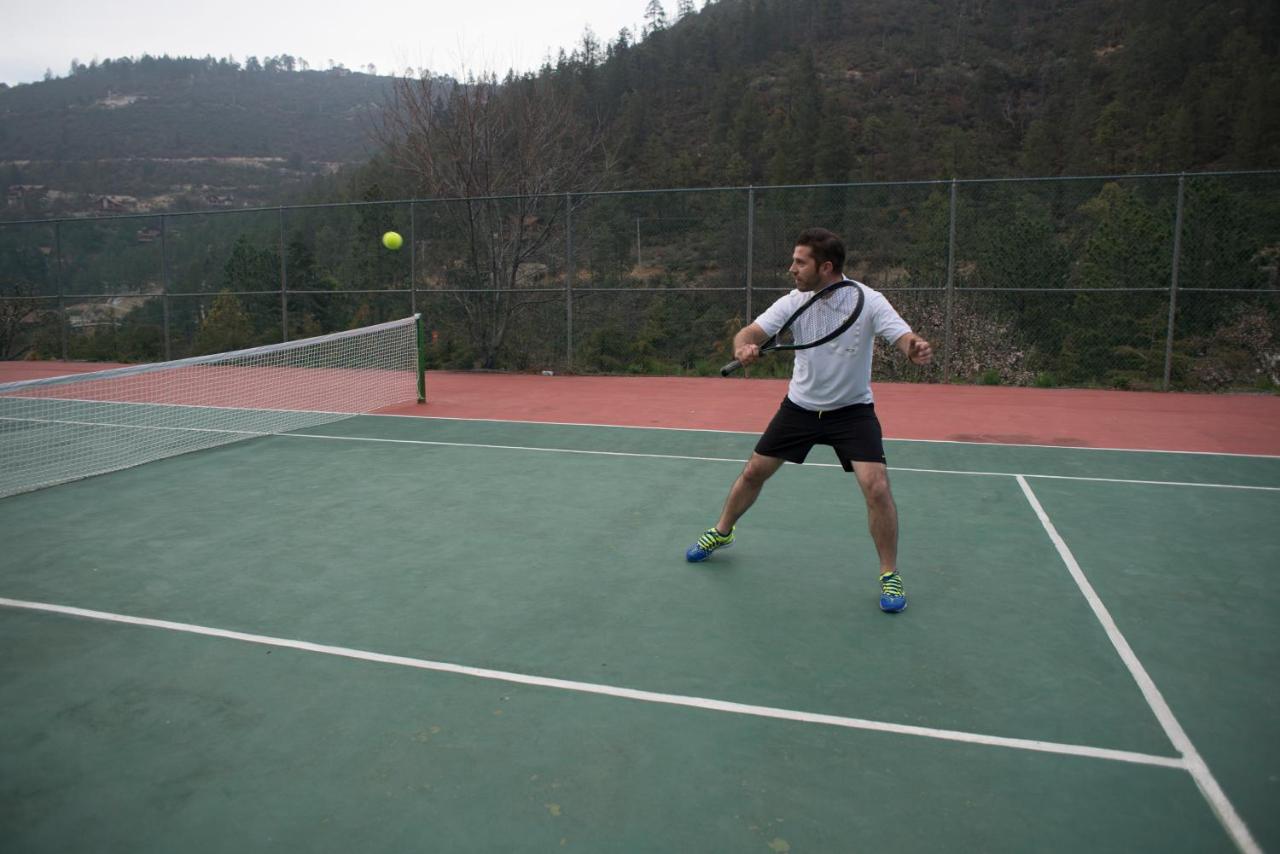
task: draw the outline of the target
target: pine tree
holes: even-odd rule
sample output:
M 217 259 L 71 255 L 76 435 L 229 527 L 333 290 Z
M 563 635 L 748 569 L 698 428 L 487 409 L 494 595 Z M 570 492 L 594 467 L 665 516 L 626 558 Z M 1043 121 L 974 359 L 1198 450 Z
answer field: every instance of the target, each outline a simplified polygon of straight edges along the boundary
M 742 96 L 730 130 L 730 143 L 732 148 L 748 164 L 748 174 L 751 181 L 758 180 L 761 174 L 761 166 L 763 139 L 768 124 L 765 112 L 755 94 L 748 90 Z
M 845 116 L 829 98 L 824 110 L 814 152 L 814 179 L 820 183 L 840 183 L 849 179 L 852 162 L 852 150 L 851 133 Z
M 251 345 L 253 336 L 253 323 L 237 297 L 228 290 L 223 290 L 215 298 L 208 312 L 202 317 L 195 341 L 195 348 L 200 354 L 216 353 L 242 349 Z
M 796 61 L 788 71 L 785 81 L 787 102 L 786 107 L 787 119 L 785 133 L 786 143 L 792 163 L 790 171 L 794 182 L 809 182 L 813 180 L 816 147 L 822 119 L 823 95 L 812 52 L 808 50 L 799 51 Z
M 1041 118 L 1033 121 L 1024 135 L 1020 155 L 1020 163 L 1023 173 L 1027 175 L 1046 176 L 1059 174 L 1061 153 L 1049 119 Z
M 660 0 L 649 0 L 644 12 L 645 27 L 644 28 L 644 35 L 648 35 L 666 29 L 668 24 L 664 8 Z

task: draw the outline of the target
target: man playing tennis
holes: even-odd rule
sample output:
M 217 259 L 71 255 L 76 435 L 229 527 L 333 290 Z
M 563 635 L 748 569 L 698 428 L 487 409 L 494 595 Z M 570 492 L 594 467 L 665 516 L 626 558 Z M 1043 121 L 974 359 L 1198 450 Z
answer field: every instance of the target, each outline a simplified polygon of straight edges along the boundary
M 869 529 L 879 557 L 882 611 L 899 612 L 907 607 L 903 584 L 897 570 L 898 519 L 887 473 L 881 428 L 874 411 L 870 383 L 874 334 L 893 344 L 913 363 L 923 365 L 932 362 L 932 346 L 911 330 L 882 294 L 855 282 L 864 292 L 865 309 L 850 327 L 829 343 L 797 351 L 788 392 L 730 491 L 717 524 L 702 534 L 686 553 L 687 561 L 700 562 L 733 543 L 736 522 L 753 505 L 766 481 L 787 461 L 802 464 L 814 444 L 831 445 L 845 470 L 854 473 L 866 501 Z M 733 337 L 734 357 L 746 366 L 760 358 L 760 348 L 816 290 L 844 280 L 845 247 L 839 237 L 826 229 L 810 228 L 797 237 L 790 269 L 796 288 L 778 300 Z

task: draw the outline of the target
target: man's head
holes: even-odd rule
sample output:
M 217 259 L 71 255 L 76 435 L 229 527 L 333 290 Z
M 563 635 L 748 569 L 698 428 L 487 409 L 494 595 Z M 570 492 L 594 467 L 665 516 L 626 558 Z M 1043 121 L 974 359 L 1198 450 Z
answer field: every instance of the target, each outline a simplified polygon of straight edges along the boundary
M 797 237 L 790 269 L 798 290 L 810 291 L 842 279 L 845 250 L 843 243 L 834 233 L 822 228 L 811 228 L 805 230 Z

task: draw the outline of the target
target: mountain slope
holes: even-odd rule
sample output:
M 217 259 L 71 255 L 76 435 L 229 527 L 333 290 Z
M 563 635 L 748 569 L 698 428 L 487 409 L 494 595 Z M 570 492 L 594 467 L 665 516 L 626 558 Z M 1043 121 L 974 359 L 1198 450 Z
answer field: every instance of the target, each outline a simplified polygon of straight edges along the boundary
M 32 202 L 18 206 L 22 215 L 45 215 L 103 209 L 102 196 L 132 196 L 121 203 L 130 209 L 213 204 L 271 204 L 320 173 L 368 160 L 370 122 L 385 94 L 390 79 L 336 68 L 329 71 L 292 71 L 274 64 L 269 69 L 254 60 L 246 68 L 225 60 L 148 58 L 108 61 L 90 68 L 81 66 L 69 77 L 0 90 L 0 184 L 45 186 Z
M 1280 116 L 1273 93 L 1280 90 L 1280 5 L 1266 0 L 955 0 L 718 0 L 695 12 L 689 3 L 674 23 L 651 18 L 642 37 L 625 31 L 602 41 L 588 32 L 577 48 L 532 75 L 558 98 L 570 98 L 582 120 L 602 127 L 618 166 L 609 183 L 629 188 L 1280 168 Z M 364 190 L 315 181 L 346 164 L 364 164 L 377 151 L 369 132 L 393 79 L 339 69 L 304 71 L 291 56 L 257 60 L 140 58 L 77 66 L 69 77 L 0 90 L 0 183 L 9 189 L 3 218 L 289 203 L 304 193 L 360 197 Z M 422 189 L 381 179 L 384 194 L 406 197 Z

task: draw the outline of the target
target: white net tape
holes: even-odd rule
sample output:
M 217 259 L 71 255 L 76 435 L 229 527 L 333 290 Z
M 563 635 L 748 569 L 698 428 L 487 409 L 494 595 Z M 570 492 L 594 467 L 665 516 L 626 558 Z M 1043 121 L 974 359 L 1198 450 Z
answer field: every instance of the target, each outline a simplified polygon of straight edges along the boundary
M 416 317 L 304 340 L 203 357 L 0 385 L 0 497 L 134 466 L 154 460 L 250 438 L 329 423 L 416 398 L 418 369 Z

